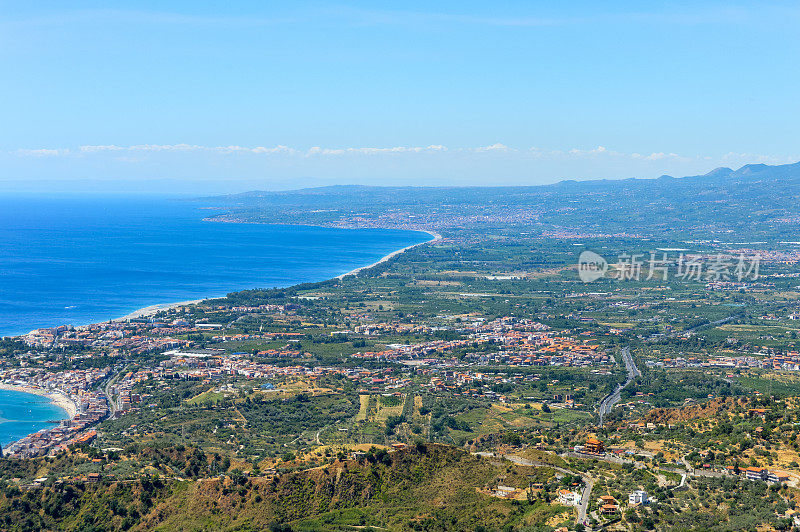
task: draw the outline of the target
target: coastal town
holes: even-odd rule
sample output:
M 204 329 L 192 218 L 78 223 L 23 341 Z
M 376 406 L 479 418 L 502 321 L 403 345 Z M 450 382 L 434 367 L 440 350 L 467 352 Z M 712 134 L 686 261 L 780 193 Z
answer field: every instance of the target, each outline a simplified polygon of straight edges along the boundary
M 0 246 L 0 532 L 800 532 L 800 186 L 797 1 L 591 2 L 366 2 L 362 0 L 279 2 L 76 1 L 0 2 Z
M 22 368 L 16 369 L 0 369 L 0 389 L 20 391 L 46 397 L 65 412 L 66 418 L 57 422 L 57 426 L 40 430 L 6 446 L 3 451 L 5 455 L 20 458 L 27 458 L 54 453 L 67 449 L 71 445 L 91 442 L 97 433 L 91 428 L 108 416 L 108 406 L 106 397 L 102 391 L 95 389 L 96 385 L 108 376 L 110 367 L 99 369 L 53 372 L 43 369 Z
M 133 489 L 124 510 L 101 505 L 97 513 L 118 527 L 183 514 L 174 492 L 190 489 L 205 520 L 223 519 L 212 503 L 231 505 L 266 529 L 276 522 L 293 522 L 297 530 L 331 530 L 322 520 L 343 519 L 347 526 L 441 531 L 466 516 L 487 530 L 625 530 L 672 529 L 719 512 L 734 530 L 765 523 L 777 531 L 796 525 L 792 501 L 800 502 L 800 453 L 797 448 L 800 387 L 800 309 L 793 251 L 747 246 L 748 252 L 760 257 L 759 281 L 713 281 L 662 276 L 619 279 L 612 273 L 590 285 L 579 278 L 579 239 L 601 238 L 605 256 L 626 255 L 631 245 L 652 246 L 629 232 L 511 231 L 498 225 L 490 239 L 477 230 L 441 229 L 441 237 L 392 255 L 369 268 L 324 281 L 280 288 L 242 290 L 218 298 L 152 306 L 120 318 L 86 325 L 58 324 L 0 340 L 0 388 L 39 395 L 59 412 L 3 446 L 0 506 L 13 513 L 24 496 L 55 508 L 48 498 L 80 488 L 89 500 L 106 500 L 110 490 Z M 707 269 L 726 243 L 684 239 L 664 247 L 695 246 L 700 267 Z M 324 509 L 336 505 L 371 509 L 362 520 Z M 297 483 L 316 487 L 308 502 L 293 500 Z M 389 511 L 375 506 L 373 494 L 403 500 Z M 446 493 L 443 506 L 428 505 L 429 496 L 405 493 Z M 399 481 L 403 495 L 385 491 Z M 443 477 L 454 492 L 440 491 Z

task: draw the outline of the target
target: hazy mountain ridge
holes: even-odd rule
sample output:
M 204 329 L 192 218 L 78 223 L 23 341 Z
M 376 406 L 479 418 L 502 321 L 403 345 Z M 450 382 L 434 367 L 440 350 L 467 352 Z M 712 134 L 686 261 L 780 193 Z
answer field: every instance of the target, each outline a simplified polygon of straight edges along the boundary
M 550 189 L 571 188 L 623 187 L 628 186 L 640 187 L 661 186 L 666 182 L 670 186 L 698 186 L 728 182 L 788 179 L 800 180 L 800 162 L 782 165 L 748 164 L 736 170 L 725 167 L 718 167 L 704 174 L 680 177 L 663 175 L 658 178 L 599 179 L 582 181 L 564 180 L 553 184 L 524 186 L 381 186 L 365 185 L 336 185 L 281 191 L 267 191 L 257 190 L 228 195 L 214 196 L 208 199 L 236 201 L 257 198 L 278 198 L 294 196 L 342 196 L 347 197 L 384 192 L 388 194 L 424 192 L 472 192 L 478 194 L 482 191 L 498 193 L 547 193 Z
M 344 227 L 394 227 L 438 229 L 481 226 L 540 226 L 544 231 L 565 228 L 579 232 L 620 233 L 656 236 L 669 232 L 708 238 L 715 234 L 735 233 L 740 235 L 760 233 L 759 225 L 770 224 L 770 235 L 788 239 L 795 229 L 787 221 L 800 214 L 800 162 L 784 165 L 748 164 L 736 170 L 722 167 L 701 175 L 678 178 L 665 176 L 655 179 L 564 181 L 552 185 L 500 187 L 382 187 L 347 185 L 279 192 L 257 191 L 208 199 L 231 210 L 217 220 L 274 223 L 298 223 L 332 225 Z

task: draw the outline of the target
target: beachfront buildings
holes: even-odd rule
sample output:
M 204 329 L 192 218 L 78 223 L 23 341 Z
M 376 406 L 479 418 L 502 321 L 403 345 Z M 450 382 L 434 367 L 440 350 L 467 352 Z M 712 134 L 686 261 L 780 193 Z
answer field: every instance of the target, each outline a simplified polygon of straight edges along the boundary
M 4 451 L 6 455 L 17 457 L 33 457 L 55 452 L 75 443 L 90 442 L 97 434 L 90 428 L 108 416 L 108 404 L 104 393 L 96 388 L 97 384 L 108 376 L 110 371 L 110 367 L 53 372 L 38 368 L 21 368 L 8 368 L 0 372 L 0 381 L 37 393 L 60 394 L 56 396 L 68 399 L 75 408 L 71 418 L 49 428 L 36 432 L 8 445 Z

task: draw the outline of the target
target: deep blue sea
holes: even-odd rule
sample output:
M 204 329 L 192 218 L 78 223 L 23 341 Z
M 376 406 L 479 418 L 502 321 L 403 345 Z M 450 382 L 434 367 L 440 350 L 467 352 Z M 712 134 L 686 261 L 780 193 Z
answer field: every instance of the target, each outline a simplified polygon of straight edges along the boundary
M 58 421 L 67 417 L 66 412 L 62 409 L 54 405 L 45 397 L 16 391 L 0 390 L 0 443 L 4 448 L 10 443 L 42 429 L 54 426 L 50 421 Z
M 367 229 L 349 230 L 301 226 L 219 223 L 202 221 L 209 215 L 224 212 L 187 199 L 103 196 L 58 198 L 0 197 L 0 336 L 22 334 L 36 328 L 67 324 L 80 325 L 116 318 L 150 305 L 219 296 L 241 289 L 282 287 L 300 283 L 324 280 L 372 263 L 395 250 L 430 239 L 425 232 Z M 45 398 L 29 394 L 0 390 L 0 444 L 4 445 L 48 426 L 47 421 L 62 419 L 65 413 Z
M 430 239 L 426 232 L 368 229 L 351 230 L 315 227 L 207 222 L 203 218 L 223 211 L 187 199 L 103 197 L 40 198 L 0 198 L 0 336 L 26 333 L 33 329 L 67 324 L 80 325 L 116 318 L 149 305 L 220 296 L 239 289 L 282 287 L 298 283 L 324 280 L 372 263 L 395 250 Z

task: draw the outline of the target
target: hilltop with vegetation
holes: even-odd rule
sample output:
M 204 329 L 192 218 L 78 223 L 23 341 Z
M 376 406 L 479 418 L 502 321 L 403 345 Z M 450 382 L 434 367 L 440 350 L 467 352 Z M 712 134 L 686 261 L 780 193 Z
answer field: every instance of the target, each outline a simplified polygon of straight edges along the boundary
M 407 449 L 387 451 L 373 447 L 353 457 L 340 457 L 325 466 L 265 477 L 235 471 L 225 477 L 185 480 L 157 476 L 143 477 L 134 482 L 112 481 L 65 483 L 47 483 L 37 490 L 24 492 L 8 486 L 0 497 L 0 519 L 5 530 L 38 530 L 56 528 L 67 530 L 270 530 L 348 530 L 369 525 L 391 530 L 456 530 L 495 529 L 551 519 L 568 522 L 566 509 L 548 504 L 538 491 L 528 489 L 533 484 L 548 484 L 553 491 L 558 484 L 552 469 L 528 467 L 474 456 L 452 447 L 420 443 Z M 497 487 L 498 483 L 519 489 L 517 499 L 509 500 L 482 493 Z

